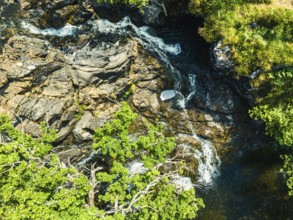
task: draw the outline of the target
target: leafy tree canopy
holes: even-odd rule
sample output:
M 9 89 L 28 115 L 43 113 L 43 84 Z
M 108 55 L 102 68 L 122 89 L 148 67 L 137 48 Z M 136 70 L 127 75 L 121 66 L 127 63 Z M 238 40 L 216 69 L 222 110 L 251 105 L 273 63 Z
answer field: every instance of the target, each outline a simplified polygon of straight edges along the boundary
M 148 5 L 149 1 L 150 0 L 97 0 L 98 3 L 105 3 L 116 4 L 121 3 L 119 4 L 133 5 L 138 6 L 136 7 L 141 8 Z
M 129 127 L 137 116 L 133 113 L 128 105 L 124 103 L 120 111 L 115 114 L 115 118 L 109 123 L 96 131 L 94 148 L 101 151 L 106 164 L 106 169 L 96 175 L 98 181 L 103 183 L 105 187 L 99 195 L 97 200 L 104 206 L 111 207 L 106 213 L 114 213 L 122 219 L 154 219 L 185 219 L 194 218 L 199 208 L 203 207 L 203 203 L 201 199 L 196 198 L 194 189 L 192 187 L 185 190 L 174 183 L 173 176 L 181 172 L 182 166 L 182 161 L 167 159 L 167 155 L 174 149 L 175 145 L 174 138 L 165 137 L 163 130 L 163 126 L 159 125 L 155 126 L 149 125 L 145 134 L 138 134 L 135 136 L 129 136 Z M 130 166 L 136 163 L 140 164 L 140 168 L 131 172 Z
M 0 133 L 1 137 L 0 148 L 0 213 L 1 219 L 74 219 L 78 218 L 83 219 L 88 219 L 87 211 L 84 207 L 84 199 L 89 189 L 87 178 L 72 167 L 66 167 L 61 163 L 56 155 L 52 154 L 45 158 L 53 147 L 49 144 L 56 138 L 56 133 L 43 125 L 43 134 L 42 139 L 35 139 L 21 132 L 12 126 L 11 120 L 6 115 L 0 115 Z
M 5 115 L 0 115 L 0 213 L 1 219 L 76 219 L 113 219 L 117 220 L 130 219 L 188 219 L 196 217 L 198 209 L 204 207 L 203 200 L 197 198 L 192 184 L 183 186 L 179 184 L 181 170 L 184 164 L 179 157 L 173 156 L 170 160 L 166 157 L 175 147 L 174 139 L 165 137 L 163 127 L 159 126 L 148 125 L 144 134 L 129 134 L 129 128 L 137 116 L 125 102 L 110 122 L 96 131 L 93 148 L 99 156 L 94 160 L 99 161 L 91 164 L 85 164 L 82 169 L 66 165 L 59 160 L 58 156 L 51 152 L 52 147 L 50 143 L 55 139 L 56 133 L 48 128 L 43 124 L 43 134 L 41 139 L 36 139 L 21 132 L 12 126 L 11 120 Z
M 255 88 L 257 98 L 255 107 L 250 111 L 250 115 L 256 119 L 260 119 L 265 122 L 267 133 L 274 138 L 279 144 L 291 147 L 293 146 L 293 59 L 293 13 L 292 6 L 290 1 L 271 0 L 191 0 L 189 7 L 190 11 L 197 15 L 205 17 L 204 27 L 200 29 L 200 33 L 208 42 L 215 42 L 221 40 L 222 46 L 229 46 L 232 60 L 235 68 L 231 71 L 238 76 L 248 76 L 252 78 L 251 82 Z M 293 169 L 292 164 L 292 156 L 288 155 L 284 157 L 284 171 L 288 178 L 288 185 L 290 190 L 290 194 L 293 195 L 292 190 Z

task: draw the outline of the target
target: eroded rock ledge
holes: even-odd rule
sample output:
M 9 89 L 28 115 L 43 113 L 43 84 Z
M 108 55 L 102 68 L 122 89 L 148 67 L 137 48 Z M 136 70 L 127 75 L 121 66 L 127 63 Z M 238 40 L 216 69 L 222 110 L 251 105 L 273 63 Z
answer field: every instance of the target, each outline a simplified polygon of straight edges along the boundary
M 233 125 L 234 116 L 239 110 L 239 99 L 233 91 L 219 79 L 213 79 L 210 73 L 196 68 L 193 74 L 197 73 L 196 84 L 197 89 L 189 107 L 186 111 L 173 108 L 172 101 L 162 102 L 159 97 L 162 91 L 169 88 L 172 82 L 168 69 L 162 66 L 159 60 L 149 55 L 135 39 L 125 37 L 121 40 L 113 40 L 110 36 L 96 37 L 91 33 L 84 37 L 86 43 L 76 43 L 78 39 L 63 41 L 69 43 L 67 50 L 62 51 L 62 47 L 53 46 L 50 42 L 58 46 L 58 39 L 31 34 L 21 31 L 16 31 L 17 35 L 10 37 L 3 47 L 2 54 L 0 54 L 0 113 L 9 114 L 14 120 L 16 126 L 35 136 L 40 136 L 39 123 L 45 121 L 59 133 L 56 143 L 66 162 L 69 156 L 80 158 L 85 152 L 85 147 L 91 144 L 94 131 L 110 119 L 113 113 L 118 110 L 120 101 L 127 100 L 139 113 L 141 118 L 146 118 L 151 121 L 165 122 L 167 131 L 170 135 L 175 136 L 180 133 L 187 134 L 194 132 L 190 129 L 191 125 L 198 135 L 209 139 L 219 147 L 229 141 L 229 131 Z M 29 14 L 40 13 L 47 13 L 48 6 L 42 4 L 46 1 L 41 1 L 35 5 L 24 5 L 32 2 L 23 0 L 22 8 L 29 9 Z M 57 13 L 75 5 L 84 9 L 85 5 L 73 1 L 52 1 L 52 7 Z M 184 142 L 197 148 L 200 144 L 192 138 L 185 137 L 176 138 L 178 143 Z M 190 66 L 195 65 L 188 63 L 182 65 Z M 68 17 L 63 21 L 69 22 Z

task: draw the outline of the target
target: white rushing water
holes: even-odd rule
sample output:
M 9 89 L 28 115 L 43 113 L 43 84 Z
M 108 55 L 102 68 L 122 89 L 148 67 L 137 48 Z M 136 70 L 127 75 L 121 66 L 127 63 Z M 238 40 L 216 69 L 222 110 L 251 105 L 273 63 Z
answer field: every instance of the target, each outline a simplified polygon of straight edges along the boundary
M 173 66 L 169 60 L 168 53 L 176 56 L 182 52 L 181 49 L 180 44 L 165 44 L 161 38 L 154 36 L 149 33 L 149 28 L 144 26 L 145 27 L 138 27 L 132 23 L 129 17 L 124 17 L 120 22 L 114 23 L 104 19 L 101 19 L 90 23 L 93 25 L 93 30 L 97 30 L 101 33 L 110 33 L 124 35 L 129 35 L 135 37 L 141 44 L 144 48 L 156 54 L 164 64 L 175 76 L 177 80 L 175 80 L 174 89 L 179 92 L 181 88 L 182 84 L 182 78 L 181 74 L 179 70 Z
M 177 55 L 182 52 L 179 44 L 172 45 L 165 44 L 163 40 L 148 33 L 149 28 L 144 26 L 145 27 L 138 27 L 134 25 L 131 21 L 129 17 L 124 17 L 120 22 L 114 23 L 104 19 L 97 20 L 94 24 L 93 22 L 95 28 L 101 33 L 126 34 L 131 34 L 135 33 L 140 40 L 141 41 L 139 42 L 148 47 L 152 47 L 152 49 L 157 48 L 158 48 L 162 51 L 171 53 L 172 54 Z M 127 29 L 129 28 L 133 29 L 131 30 Z
M 183 110 L 187 118 L 190 118 L 185 108 L 188 103 L 196 93 L 196 77 L 195 73 L 188 74 L 188 86 L 189 93 L 185 96 L 180 92 L 183 82 L 181 73 L 177 68 L 173 66 L 169 59 L 168 54 L 176 56 L 182 52 L 179 44 L 165 44 L 161 38 L 151 35 L 148 27 L 138 27 L 133 24 L 128 17 L 126 17 L 117 23 L 113 23 L 107 20 L 101 19 L 95 21 L 91 21 L 92 28 L 91 31 L 97 31 L 100 33 L 109 33 L 121 35 L 129 35 L 137 39 L 144 48 L 156 54 L 168 69 L 174 74 L 175 78 L 174 88 L 169 90 L 162 91 L 160 97 L 161 101 L 167 101 L 172 99 L 176 99 L 176 105 Z M 199 164 L 198 169 L 198 182 L 203 185 L 206 186 L 210 185 L 215 177 L 219 176 L 219 167 L 221 163 L 215 148 L 211 142 L 197 135 L 193 126 L 190 120 L 188 126 L 192 133 L 191 135 L 181 134 L 178 135 L 181 136 L 192 138 L 201 144 L 201 150 L 197 150 L 187 144 L 183 144 L 184 148 L 188 151 L 193 153 L 194 157 L 197 159 Z M 42 30 L 23 21 L 22 26 L 34 34 L 38 34 L 62 37 L 75 34 L 80 27 L 68 25 L 60 29 L 53 29 L 53 28 Z M 191 179 L 178 176 L 172 180 L 177 185 L 183 189 L 192 187 Z M 136 161 L 128 166 L 130 174 L 145 172 L 145 169 L 142 162 Z
M 177 187 L 179 191 L 184 190 L 189 190 L 193 188 L 194 186 L 194 185 L 191 180 L 192 179 L 188 177 L 184 177 L 179 175 L 175 175 L 171 178 L 171 182 Z
M 69 24 L 67 24 L 63 27 L 59 29 L 50 28 L 46 29 L 40 29 L 36 27 L 31 24 L 27 23 L 26 21 L 22 21 L 21 24 L 23 28 L 27 30 L 33 34 L 38 34 L 48 36 L 55 36 L 64 37 L 72 35 L 74 35 L 79 28 L 77 26 L 73 26 Z
M 193 126 L 190 119 L 189 121 L 188 119 L 188 125 L 187 125 L 191 132 L 192 132 L 191 135 L 185 134 L 179 134 L 179 137 L 191 138 L 200 143 L 201 147 L 201 150 L 195 149 L 194 150 L 194 146 L 191 146 L 187 144 L 181 144 L 181 145 L 186 153 L 192 153 L 193 156 L 197 159 L 198 163 L 198 183 L 199 183 L 204 186 L 208 186 L 212 184 L 214 178 L 215 179 L 220 174 L 219 170 L 221 163 L 221 161 L 217 154 L 216 150 L 212 142 L 209 141 L 197 135 Z M 184 108 L 185 115 L 189 118 L 188 112 Z

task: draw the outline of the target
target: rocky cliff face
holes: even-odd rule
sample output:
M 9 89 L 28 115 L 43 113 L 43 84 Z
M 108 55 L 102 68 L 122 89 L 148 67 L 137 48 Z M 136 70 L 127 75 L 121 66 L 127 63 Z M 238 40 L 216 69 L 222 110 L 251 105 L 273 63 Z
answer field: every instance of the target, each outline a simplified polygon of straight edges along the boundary
M 218 150 L 225 149 L 225 145 L 230 141 L 231 135 L 230 131 L 235 126 L 238 119 L 242 120 L 243 116 L 238 117 L 243 113 L 241 99 L 231 87 L 207 68 L 198 68 L 192 59 L 188 59 L 177 62 L 178 69 L 184 74 L 182 78 L 187 78 L 191 74 L 197 74 L 194 86 L 196 90 L 186 110 L 176 109 L 172 100 L 161 102 L 160 95 L 162 91 L 171 87 L 174 82 L 170 69 L 153 53 L 145 49 L 138 39 L 130 36 L 121 37 L 114 34 L 105 34 L 86 31 L 77 36 L 59 37 L 54 37 L 32 34 L 15 24 L 11 26 L 10 34 L 1 36 L 5 39 L 0 57 L 0 113 L 5 113 L 13 117 L 16 126 L 35 136 L 40 136 L 39 123 L 45 121 L 59 133 L 56 142 L 57 150 L 64 160 L 72 158 L 79 160 L 84 156 L 86 147 L 90 145 L 95 130 L 105 124 L 119 107 L 119 102 L 123 100 L 128 101 L 141 117 L 153 122 L 158 121 L 166 123 L 166 128 L 169 133 L 177 138 L 178 145 L 184 143 L 198 148 L 199 144 L 194 138 L 177 134 L 191 134 L 195 131 L 199 135 L 210 140 L 215 143 Z M 88 26 L 85 21 L 89 19 L 97 19 L 97 14 L 94 10 L 96 3 L 88 1 L 70 1 L 64 0 L 48 1 L 31 1 L 21 0 L 19 13 L 21 18 L 42 27 L 60 27 L 68 22 L 75 24 L 85 24 L 84 29 Z M 31 15 L 40 15 L 33 19 Z M 188 88 L 188 84 L 182 86 Z M 56 24 L 54 19 L 59 20 Z

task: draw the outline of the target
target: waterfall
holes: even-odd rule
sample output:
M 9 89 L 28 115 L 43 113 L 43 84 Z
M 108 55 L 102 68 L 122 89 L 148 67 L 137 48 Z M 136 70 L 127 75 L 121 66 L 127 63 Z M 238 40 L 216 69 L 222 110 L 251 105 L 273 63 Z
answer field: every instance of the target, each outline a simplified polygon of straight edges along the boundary
M 196 74 L 188 74 L 189 93 L 186 97 L 180 92 L 182 83 L 182 77 L 180 72 L 177 68 L 173 66 L 169 60 L 168 53 L 176 56 L 182 52 L 179 44 L 171 45 L 165 44 L 163 40 L 157 37 L 150 35 L 147 27 L 136 27 L 127 16 L 124 19 L 117 23 L 112 23 L 106 20 L 100 20 L 96 21 L 96 27 L 99 32 L 108 33 L 114 33 L 135 35 L 139 41 L 146 49 L 156 53 L 156 54 L 165 65 L 168 68 L 175 74 L 175 78 L 174 89 L 162 91 L 160 97 L 162 101 L 166 101 L 176 97 L 177 106 L 184 110 L 186 116 L 190 118 L 185 108 L 187 104 L 195 94 L 196 90 Z M 198 172 L 198 182 L 203 185 L 207 185 L 211 184 L 214 178 L 219 175 L 219 167 L 221 163 L 215 148 L 211 142 L 200 137 L 196 133 L 189 119 L 189 126 L 192 133 L 190 137 L 201 143 L 201 151 L 195 149 L 194 156 L 199 161 Z
M 192 138 L 197 141 L 201 144 L 201 151 L 193 148 L 195 147 L 190 146 L 187 144 L 181 144 L 179 145 L 183 148 L 185 152 L 190 153 L 197 159 L 198 163 L 198 183 L 204 186 L 208 186 L 212 184 L 214 178 L 215 179 L 220 174 L 219 169 L 219 168 L 221 164 L 220 158 L 218 156 L 215 148 L 211 142 L 200 137 L 195 133 L 190 134 L 192 135 L 183 134 L 179 134 L 179 137 L 185 137 Z
M 168 45 L 164 43 L 162 39 L 154 36 L 148 33 L 149 29 L 149 28 L 145 26 L 141 27 L 138 27 L 134 25 L 131 21 L 129 17 L 124 17 L 120 22 L 116 23 L 111 23 L 110 21 L 102 19 L 98 20 L 93 23 L 95 29 L 97 29 L 100 33 L 127 34 L 135 34 L 142 45 L 143 45 L 154 50 L 161 55 L 163 55 L 161 51 L 168 52 L 174 55 L 177 55 L 182 52 L 179 44 L 172 45 Z M 133 29 L 131 30 L 127 29 L 129 28 Z
M 184 113 L 189 120 L 189 116 L 186 107 L 188 103 L 196 93 L 196 73 L 192 73 L 188 74 L 188 82 L 183 82 L 182 74 L 179 69 L 172 65 L 169 56 L 177 56 L 182 52 L 181 49 L 180 44 L 165 44 L 162 39 L 151 34 L 149 27 L 136 27 L 127 16 L 117 23 L 113 23 L 107 20 L 101 19 L 87 22 L 92 26 L 90 32 L 109 33 L 127 36 L 131 36 L 137 40 L 147 50 L 156 54 L 164 65 L 174 74 L 174 84 L 173 89 L 162 91 L 160 97 L 161 101 L 166 101 L 175 99 L 177 108 L 178 106 Z M 197 135 L 190 119 L 188 126 L 192 133 L 191 135 L 183 134 L 178 134 L 180 136 L 192 138 L 201 144 L 201 151 L 193 149 L 192 147 L 186 144 L 181 144 L 187 151 L 192 152 L 193 156 L 197 159 L 199 164 L 198 169 L 198 182 L 201 184 L 206 186 L 211 184 L 214 178 L 219 175 L 219 167 L 221 163 L 215 148 L 211 142 Z M 51 28 L 43 30 L 37 28 L 23 21 L 22 26 L 34 34 L 38 34 L 63 37 L 77 33 L 77 31 L 82 29 L 82 27 L 67 25 L 59 30 Z M 173 180 L 183 187 L 188 187 L 190 186 L 189 182 L 190 180 L 178 177 Z M 129 166 L 130 173 L 137 169 L 144 170 L 140 163 L 134 163 Z M 181 90 L 182 84 L 188 87 L 188 94 L 184 96 Z
M 181 49 L 180 44 L 165 44 L 163 40 L 149 33 L 149 28 L 145 26 L 141 27 L 138 27 L 132 23 L 129 17 L 124 17 L 121 21 L 117 23 L 113 23 L 105 19 L 101 19 L 96 21 L 92 21 L 93 29 L 101 33 L 110 33 L 124 35 L 129 35 L 135 37 L 145 49 L 151 52 L 156 54 L 168 69 L 174 74 L 176 79 L 174 86 L 174 90 L 180 91 L 182 84 L 182 77 L 180 71 L 171 64 L 169 60 L 168 53 L 176 56 L 181 53 Z

